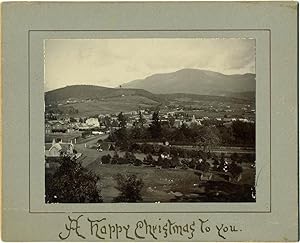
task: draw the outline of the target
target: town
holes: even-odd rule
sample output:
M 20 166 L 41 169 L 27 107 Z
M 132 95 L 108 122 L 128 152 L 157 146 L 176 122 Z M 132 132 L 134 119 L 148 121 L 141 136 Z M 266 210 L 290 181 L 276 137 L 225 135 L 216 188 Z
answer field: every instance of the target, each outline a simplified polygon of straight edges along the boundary
M 219 200 L 215 198 L 207 199 L 207 191 L 212 181 L 215 183 L 226 182 L 245 185 L 253 185 L 255 176 L 255 104 L 251 102 L 245 102 L 241 104 L 231 104 L 219 102 L 210 102 L 200 106 L 186 105 L 172 103 L 165 105 L 139 108 L 131 111 L 93 114 L 89 116 L 81 116 L 76 109 L 70 105 L 81 103 L 94 103 L 92 99 L 83 100 L 67 99 L 66 101 L 56 104 L 57 109 L 53 109 L 53 104 L 46 104 L 45 121 L 45 145 L 46 167 L 49 174 L 57 170 L 59 163 L 53 163 L 53 158 L 68 156 L 74 158 L 86 168 L 99 174 L 107 182 L 106 189 L 102 190 L 104 202 L 111 202 L 118 197 L 118 191 L 115 183 L 116 179 L 114 174 L 128 170 L 128 166 L 132 165 L 130 170 L 144 176 L 146 172 L 159 174 L 155 170 L 169 169 L 169 174 L 165 184 L 160 183 L 142 189 L 143 201 L 194 201 Z M 194 172 L 183 189 L 178 185 L 182 180 L 177 181 L 178 174 L 187 174 L 190 170 Z M 255 190 L 250 186 L 250 197 L 246 200 L 255 200 Z M 61 106 L 68 106 L 68 113 L 57 112 Z M 205 189 L 199 186 L 199 180 L 208 182 Z M 58 145 L 62 149 L 57 149 Z

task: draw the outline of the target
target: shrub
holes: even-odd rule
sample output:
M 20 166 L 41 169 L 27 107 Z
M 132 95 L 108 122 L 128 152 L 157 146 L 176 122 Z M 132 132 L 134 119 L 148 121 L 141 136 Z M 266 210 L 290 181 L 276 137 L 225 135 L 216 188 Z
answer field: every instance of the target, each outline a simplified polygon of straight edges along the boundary
M 170 168 L 171 166 L 171 160 L 169 159 L 162 159 L 162 161 L 160 161 L 162 168 Z
M 119 156 L 117 152 L 115 152 L 114 155 L 111 160 L 111 164 L 117 164 L 119 159 Z
M 120 157 L 117 159 L 117 164 L 129 164 L 129 161 L 127 159 Z
M 142 180 L 137 178 L 136 175 L 127 175 L 117 174 L 115 178 L 117 182 L 116 190 L 117 188 L 120 192 L 120 195 L 113 200 L 116 202 L 135 202 L 142 201 L 141 192 L 142 187 L 143 189 L 144 184 Z
M 180 165 L 180 162 L 178 157 L 176 156 L 172 158 L 170 162 L 170 168 L 174 168 Z
M 124 158 L 127 162 L 128 163 L 133 164 L 135 162 L 136 158 L 134 154 L 130 152 L 127 151 L 125 154 Z
M 143 163 L 147 165 L 155 165 L 155 161 L 151 154 L 149 154 L 144 158 Z
M 111 162 L 111 158 L 110 154 L 109 154 L 102 156 L 101 161 L 103 164 L 109 164 Z
M 189 168 L 195 169 L 196 166 L 198 162 L 198 159 L 194 158 L 193 157 L 190 161 L 189 159 L 189 165 L 188 163 Z
M 202 162 L 196 165 L 196 169 L 202 171 L 203 172 L 207 172 L 209 170 L 210 166 L 210 164 L 208 162 L 204 161 L 202 161 Z
M 144 163 L 140 160 L 138 159 L 135 159 L 134 164 L 133 162 L 134 166 L 140 166 Z

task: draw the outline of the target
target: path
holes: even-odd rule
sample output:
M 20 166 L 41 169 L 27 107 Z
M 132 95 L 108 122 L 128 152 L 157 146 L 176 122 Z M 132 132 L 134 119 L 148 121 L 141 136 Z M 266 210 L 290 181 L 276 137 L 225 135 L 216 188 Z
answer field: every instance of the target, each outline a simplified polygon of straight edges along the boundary
M 89 138 L 84 141 L 82 141 L 79 143 L 75 145 L 75 149 L 80 153 L 82 153 L 82 155 L 79 160 L 80 161 L 81 161 L 83 166 L 85 167 L 96 160 L 100 155 L 101 157 L 101 152 L 97 151 L 96 149 L 92 149 L 88 148 L 89 145 L 93 145 L 100 139 L 104 140 L 105 139 L 109 136 L 106 134 L 102 134 L 104 135 L 97 135 L 92 138 Z M 86 145 L 88 147 L 85 147 L 85 143 Z

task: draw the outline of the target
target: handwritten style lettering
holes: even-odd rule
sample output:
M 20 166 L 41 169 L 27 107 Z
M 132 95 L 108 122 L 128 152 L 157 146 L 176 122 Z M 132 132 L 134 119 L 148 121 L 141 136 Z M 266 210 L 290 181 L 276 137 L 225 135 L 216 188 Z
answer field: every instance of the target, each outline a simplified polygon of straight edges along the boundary
M 199 218 L 195 220 L 191 220 L 190 222 L 180 223 L 170 219 L 163 219 L 159 218 L 156 220 L 141 219 L 131 224 L 124 224 L 111 222 L 110 220 L 105 217 L 94 219 L 88 216 L 85 221 L 82 214 L 76 218 L 68 216 L 68 221 L 65 225 L 65 230 L 58 235 L 60 240 L 67 240 L 72 235 L 84 239 L 87 237 L 96 238 L 102 240 L 118 240 L 122 239 L 135 240 L 144 240 L 151 239 L 158 240 L 163 238 L 166 239 L 173 239 L 179 237 L 190 240 L 194 238 L 197 233 L 200 237 L 209 234 L 214 234 L 218 237 L 225 239 L 234 233 L 242 231 L 236 225 L 224 224 L 213 224 L 207 219 L 203 219 Z
M 66 227 L 67 232 L 66 236 L 62 236 L 62 232 L 59 233 L 59 238 L 62 240 L 68 239 L 71 234 L 72 231 L 74 231 L 77 236 L 83 239 L 85 239 L 85 237 L 81 234 L 80 234 L 78 230 L 79 230 L 80 226 L 79 225 L 79 219 L 84 215 L 81 215 L 76 218 L 78 219 L 72 219 L 69 215 L 68 217 L 69 221 L 69 225 L 65 224 L 65 229 Z

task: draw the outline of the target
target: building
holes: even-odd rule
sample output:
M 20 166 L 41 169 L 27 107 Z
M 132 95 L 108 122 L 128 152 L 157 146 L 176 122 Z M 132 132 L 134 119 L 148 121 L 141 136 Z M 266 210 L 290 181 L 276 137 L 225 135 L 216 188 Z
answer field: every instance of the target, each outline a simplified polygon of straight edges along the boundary
M 85 123 L 89 126 L 92 127 L 100 127 L 100 124 L 98 118 L 88 118 Z
M 60 157 L 64 155 L 73 155 L 74 153 L 74 145 L 71 143 L 63 143 L 62 140 L 58 141 L 58 139 L 53 139 L 53 141 L 50 145 L 50 143 L 46 143 L 45 146 L 45 156 L 48 157 Z
M 56 120 L 50 120 L 45 123 L 45 131 L 46 135 L 48 133 L 63 133 L 67 132 L 67 127 L 64 123 L 64 122 Z
M 193 115 L 191 123 L 192 124 L 202 125 L 201 122 L 201 121 L 196 120 L 195 115 Z

